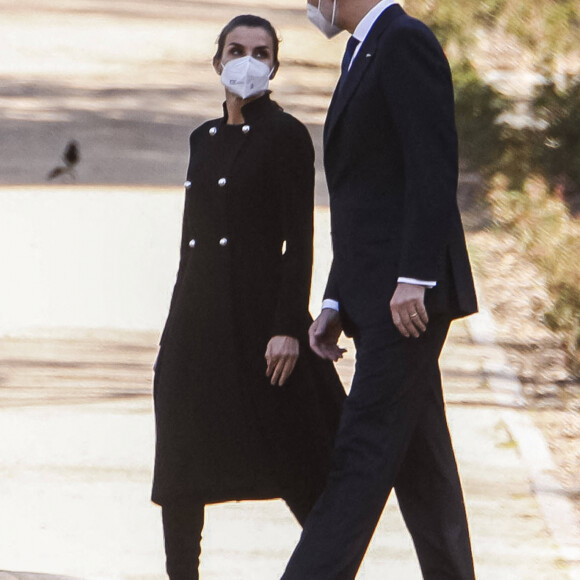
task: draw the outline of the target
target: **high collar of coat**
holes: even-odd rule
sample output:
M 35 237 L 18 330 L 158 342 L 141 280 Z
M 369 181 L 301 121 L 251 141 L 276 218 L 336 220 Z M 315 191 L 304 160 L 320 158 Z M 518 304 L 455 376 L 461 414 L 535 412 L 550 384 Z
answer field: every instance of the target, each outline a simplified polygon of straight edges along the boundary
M 271 91 L 267 91 L 264 95 L 244 105 L 241 110 L 244 119 L 246 123 L 252 123 L 264 116 L 274 111 L 283 109 L 274 101 L 270 99 L 270 95 Z M 223 123 L 227 123 L 228 117 L 226 102 L 223 102 L 223 113 L 224 111 Z

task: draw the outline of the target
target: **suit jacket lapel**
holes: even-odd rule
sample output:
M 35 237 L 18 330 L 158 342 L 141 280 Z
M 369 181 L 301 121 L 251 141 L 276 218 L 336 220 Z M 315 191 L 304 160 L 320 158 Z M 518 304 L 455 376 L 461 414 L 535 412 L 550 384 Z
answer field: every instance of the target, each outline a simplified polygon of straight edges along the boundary
M 387 30 L 389 26 L 396 18 L 404 13 L 403 9 L 397 4 L 395 4 L 386 9 L 377 20 L 374 24 L 362 45 L 340 90 L 338 88 L 340 85 L 340 79 L 334 92 L 328 111 L 324 129 L 324 139 L 325 145 L 328 140 L 345 107 L 352 97 L 363 77 L 365 72 L 373 60 L 378 42 L 380 38 Z

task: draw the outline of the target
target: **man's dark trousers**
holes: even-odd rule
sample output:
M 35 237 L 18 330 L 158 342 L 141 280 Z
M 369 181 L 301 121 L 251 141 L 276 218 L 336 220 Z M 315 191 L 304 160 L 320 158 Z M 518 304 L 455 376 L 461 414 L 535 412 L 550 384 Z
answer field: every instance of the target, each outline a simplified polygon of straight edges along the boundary
M 405 522 L 412 536 L 424 577 L 430 580 L 470 579 L 474 577 L 468 530 L 459 478 L 446 422 L 438 360 L 449 326 L 449 319 L 431 320 L 425 335 L 418 339 L 404 339 L 392 324 L 364 329 L 355 339 L 357 349 L 356 370 L 350 394 L 345 403 L 335 448 L 334 463 L 326 489 L 307 521 L 299 544 L 288 565 L 282 580 L 349 580 L 354 578 L 373 534 L 390 492 L 394 486 Z

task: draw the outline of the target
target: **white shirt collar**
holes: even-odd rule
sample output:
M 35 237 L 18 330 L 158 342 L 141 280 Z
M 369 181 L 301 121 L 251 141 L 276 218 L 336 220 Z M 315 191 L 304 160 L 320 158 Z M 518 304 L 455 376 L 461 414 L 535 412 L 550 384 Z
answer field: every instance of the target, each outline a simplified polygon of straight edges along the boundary
M 372 8 L 369 11 L 361 20 L 353 32 L 353 36 L 360 41 L 359 47 L 366 38 L 370 30 L 383 11 L 392 5 L 396 3 L 394 0 L 382 0 Z

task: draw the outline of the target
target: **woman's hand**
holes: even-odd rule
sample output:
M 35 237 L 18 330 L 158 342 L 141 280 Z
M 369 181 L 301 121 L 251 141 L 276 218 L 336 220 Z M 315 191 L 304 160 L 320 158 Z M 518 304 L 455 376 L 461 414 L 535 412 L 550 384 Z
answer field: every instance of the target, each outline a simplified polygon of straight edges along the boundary
M 299 355 L 299 343 L 297 339 L 289 336 L 273 336 L 270 340 L 267 346 L 265 357 L 267 364 L 266 376 L 270 378 L 271 385 L 283 386 L 291 374 L 294 368 Z

